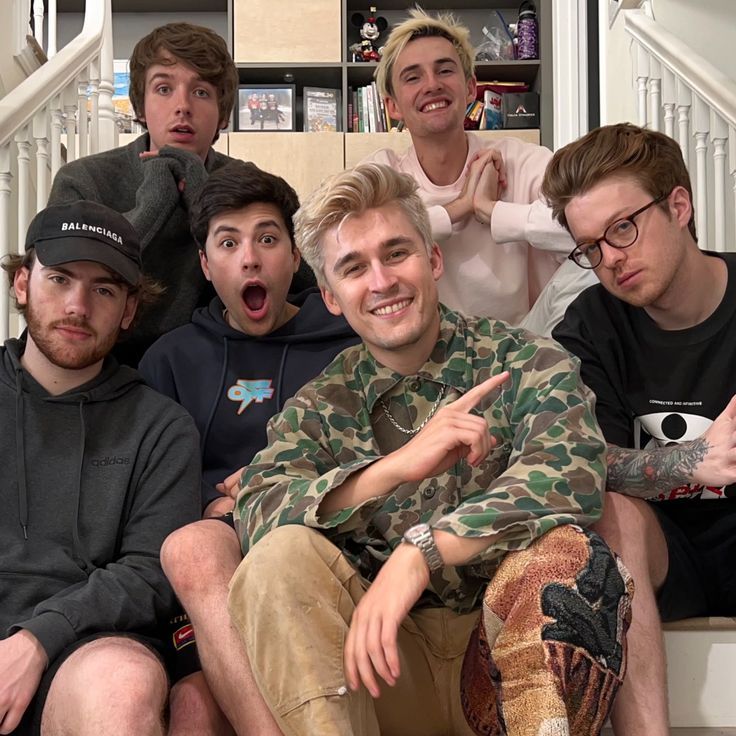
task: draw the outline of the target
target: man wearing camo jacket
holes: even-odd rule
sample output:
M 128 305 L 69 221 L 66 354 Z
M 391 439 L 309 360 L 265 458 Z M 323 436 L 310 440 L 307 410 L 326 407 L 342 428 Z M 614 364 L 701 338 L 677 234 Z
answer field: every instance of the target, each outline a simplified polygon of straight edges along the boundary
M 577 362 L 553 342 L 488 318 L 467 318 L 438 304 L 436 282 L 442 273 L 442 259 L 413 179 L 380 164 L 365 164 L 325 182 L 296 215 L 296 240 L 316 275 L 329 311 L 344 315 L 364 343 L 347 350 L 299 392 L 269 424 L 267 446 L 243 472 L 235 520 L 246 555 L 231 583 L 229 606 L 263 695 L 285 734 L 367 734 L 599 734 L 625 670 L 625 638 L 631 594 L 631 579 L 600 538 L 584 529 L 601 516 L 606 448 L 593 416 L 592 395 L 580 381 Z

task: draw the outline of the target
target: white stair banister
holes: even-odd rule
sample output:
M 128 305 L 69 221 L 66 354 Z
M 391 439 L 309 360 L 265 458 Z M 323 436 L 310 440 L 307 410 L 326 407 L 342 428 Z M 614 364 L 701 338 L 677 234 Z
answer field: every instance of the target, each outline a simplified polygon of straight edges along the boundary
M 111 39 L 111 34 L 103 32 L 110 22 L 111 0 L 86 0 L 85 19 L 81 33 L 0 100 L 0 256 L 15 252 L 23 245 L 28 225 L 35 212 L 46 204 L 52 179 L 65 160 L 61 137 L 66 115 L 69 149 L 74 159 L 77 149 L 81 155 L 115 145 L 114 135 L 108 135 L 100 142 L 98 120 L 98 92 L 112 89 L 112 63 L 108 74 L 100 58 L 105 38 Z M 9 292 L 5 289 L 0 292 L 0 342 L 10 336 Z M 52 19 L 55 13 L 55 1 L 49 0 L 48 36 L 53 48 L 55 31 Z M 93 123 L 88 125 L 88 85 L 93 94 L 92 107 Z M 93 144 L 88 140 L 91 128 L 97 135 Z M 114 118 L 110 118 L 107 128 L 114 128 Z M 74 120 L 75 114 L 79 116 L 78 126 Z M 40 29 L 42 20 L 35 26 Z
M 736 82 L 695 52 L 681 39 L 666 30 L 652 18 L 639 11 L 626 11 L 625 30 L 631 36 L 636 50 L 638 83 L 636 93 L 640 122 L 644 115 L 649 115 L 652 128 L 658 128 L 657 116 L 660 105 L 664 108 L 664 127 L 667 134 L 674 137 L 675 131 L 692 178 L 699 244 L 702 248 L 735 251 L 736 245 L 736 167 Z M 649 80 L 649 106 L 642 111 L 642 91 L 641 78 L 646 75 Z M 732 177 L 733 197 L 726 194 L 726 171 Z M 657 100 L 657 86 L 653 81 L 662 78 L 661 101 Z M 694 137 L 694 157 L 690 156 L 691 142 Z

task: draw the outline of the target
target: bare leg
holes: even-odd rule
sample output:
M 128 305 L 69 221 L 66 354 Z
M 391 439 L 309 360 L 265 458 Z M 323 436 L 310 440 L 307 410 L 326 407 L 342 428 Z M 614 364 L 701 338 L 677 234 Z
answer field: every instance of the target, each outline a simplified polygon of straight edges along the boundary
M 654 513 L 647 502 L 610 491 L 606 496 L 603 517 L 594 528 L 620 557 L 632 576 L 635 586 L 632 604 L 632 618 L 628 636 L 628 669 L 622 686 L 617 695 L 611 720 L 616 734 L 620 736 L 665 736 L 669 735 L 664 644 L 655 594 L 664 582 L 668 567 L 667 545 L 662 531 Z
M 234 732 L 230 724 L 214 698 L 202 671 L 198 671 L 182 679 L 172 687 L 169 698 L 170 710 L 170 719 L 168 736 L 233 736 Z
M 239 736 L 282 736 L 257 687 L 240 637 L 231 624 L 227 606 L 229 581 L 242 560 L 239 542 L 235 533 L 228 525 L 216 520 L 202 520 L 177 530 L 167 538 L 162 548 L 161 557 L 163 568 L 188 615 L 195 631 L 197 646 L 205 677 L 214 698 Z M 179 717 L 173 710 L 178 706 L 179 697 L 172 700 L 172 722 Z
M 77 736 L 128 736 L 135 733 L 144 736 L 163 736 L 163 712 L 168 692 L 168 680 L 163 665 L 153 653 L 137 641 L 122 637 L 107 637 L 90 642 L 76 651 L 62 664 L 51 685 L 43 713 L 41 731 L 42 736 L 64 736 L 71 733 Z

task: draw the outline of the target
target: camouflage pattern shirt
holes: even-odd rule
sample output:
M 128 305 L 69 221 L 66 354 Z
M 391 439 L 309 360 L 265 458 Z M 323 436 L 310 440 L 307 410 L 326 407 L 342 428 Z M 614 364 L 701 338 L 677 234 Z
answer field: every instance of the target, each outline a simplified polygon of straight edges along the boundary
M 409 527 L 424 521 L 436 529 L 467 537 L 493 536 L 493 544 L 469 564 L 433 572 L 429 588 L 420 605 L 445 605 L 461 613 L 477 608 L 484 588 L 506 552 L 521 549 L 552 528 L 565 524 L 590 525 L 600 517 L 605 473 L 605 443 L 594 417 L 594 396 L 580 381 L 577 361 L 554 342 L 486 318 L 466 318 L 441 306 L 440 336 L 427 363 L 414 375 L 403 376 L 378 363 L 362 344 L 342 352 L 316 379 L 304 386 L 268 424 L 268 445 L 244 471 L 235 512 L 236 524 L 244 553 L 271 529 L 291 523 L 317 528 L 339 547 L 368 581 L 373 579 Z M 322 514 L 317 510 L 324 496 L 354 473 L 398 448 L 411 438 L 393 427 L 379 399 L 383 400 L 394 419 L 406 429 L 421 425 L 441 395 L 440 406 L 453 401 L 472 387 L 507 369 L 511 376 L 502 387 L 487 395 L 474 411 L 484 415 L 498 443 L 483 463 L 473 468 L 462 459 L 448 471 L 419 483 L 404 483 L 388 494 L 330 514 Z

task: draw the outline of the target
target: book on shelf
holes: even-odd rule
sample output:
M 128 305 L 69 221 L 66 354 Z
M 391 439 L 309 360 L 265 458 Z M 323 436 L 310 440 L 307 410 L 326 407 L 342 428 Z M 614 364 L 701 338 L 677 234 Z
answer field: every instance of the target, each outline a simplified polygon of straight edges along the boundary
M 363 86 L 349 89 L 349 101 L 352 97 L 352 115 L 349 111 L 349 123 L 347 128 L 349 132 L 387 132 L 396 126 L 388 114 L 384 102 L 377 89 L 376 82 Z
M 311 87 L 303 87 L 303 127 L 305 132 L 337 132 L 341 130 L 341 95 L 339 89 Z

